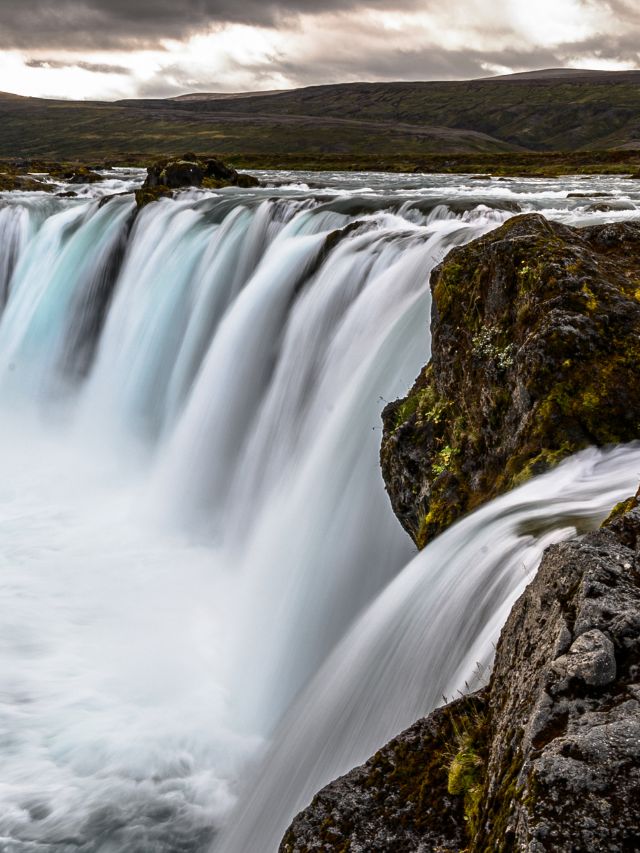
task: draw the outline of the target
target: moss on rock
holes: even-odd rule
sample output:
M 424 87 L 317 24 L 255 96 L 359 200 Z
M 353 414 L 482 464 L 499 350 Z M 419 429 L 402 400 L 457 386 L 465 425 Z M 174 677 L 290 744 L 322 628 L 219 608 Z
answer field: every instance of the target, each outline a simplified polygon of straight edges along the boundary
M 309 807 L 299 814 L 285 835 L 279 853 L 309 853 L 313 850 L 336 853 L 353 850 L 365 850 L 369 853 L 404 853 L 415 850 L 459 851 L 465 846 L 468 834 L 465 812 L 477 798 L 477 784 L 467 782 L 467 770 L 460 777 L 462 788 L 451 791 L 452 768 L 460 761 L 461 738 L 467 738 L 473 744 L 475 769 L 484 764 L 486 698 L 484 692 L 458 700 L 419 721 L 380 750 L 365 764 L 329 785 L 316 795 Z
M 245 173 L 238 173 L 234 168 L 215 157 L 201 158 L 190 152 L 181 157 L 161 159 L 147 168 L 147 177 L 141 189 L 136 192 L 136 200 L 139 208 L 162 197 L 172 197 L 171 190 L 192 187 L 212 189 L 234 186 L 245 188 L 259 186 L 259 181 L 255 176 Z
M 389 404 L 383 413 L 384 431 L 380 462 L 392 505 L 401 522 L 420 548 L 464 513 L 554 465 L 569 454 L 587 446 L 623 442 L 640 437 L 640 388 L 634 375 L 640 358 L 640 224 L 631 222 L 575 230 L 534 214 L 515 217 L 494 232 L 451 252 L 433 273 L 432 358 L 405 399 Z

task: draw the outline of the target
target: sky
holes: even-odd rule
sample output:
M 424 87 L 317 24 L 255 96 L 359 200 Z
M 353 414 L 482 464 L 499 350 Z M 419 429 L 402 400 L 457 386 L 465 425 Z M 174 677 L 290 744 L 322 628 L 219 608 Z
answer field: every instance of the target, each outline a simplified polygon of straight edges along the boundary
M 468 79 L 543 68 L 570 67 L 618 70 L 640 68 L 640 2 L 636 0 L 243 0 L 0 0 L 0 91 L 40 97 L 111 100 L 129 97 L 168 97 L 195 91 L 226 92 L 280 89 L 324 83 L 366 81 Z

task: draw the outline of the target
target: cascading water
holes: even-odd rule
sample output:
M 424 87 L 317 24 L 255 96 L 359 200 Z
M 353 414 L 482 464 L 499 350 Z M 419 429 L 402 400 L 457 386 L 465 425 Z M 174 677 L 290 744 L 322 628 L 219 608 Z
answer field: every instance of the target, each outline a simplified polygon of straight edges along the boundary
M 519 209 L 538 209 L 570 223 L 598 221 L 586 209 L 589 198 L 568 199 L 575 182 L 512 181 L 486 189 L 417 176 L 328 176 L 324 190 L 312 191 L 293 174 L 290 185 L 252 191 L 193 192 L 149 206 L 136 216 L 130 195 L 100 203 L 95 188 L 81 188 L 78 200 L 8 193 L 0 201 L 0 381 L 2 482 L 0 492 L 2 620 L 0 846 L 9 853 L 209 850 L 272 853 L 292 815 L 322 784 L 362 760 L 389 737 L 485 671 L 499 627 L 547 545 L 595 522 L 638 484 L 640 450 L 632 447 L 601 454 L 591 450 L 465 519 L 416 556 L 388 505 L 377 463 L 381 407 L 405 391 L 428 356 L 429 272 L 450 247 L 485 233 Z M 596 179 L 598 190 L 635 200 L 632 182 Z M 113 173 L 106 185 L 112 192 L 134 185 L 138 175 Z

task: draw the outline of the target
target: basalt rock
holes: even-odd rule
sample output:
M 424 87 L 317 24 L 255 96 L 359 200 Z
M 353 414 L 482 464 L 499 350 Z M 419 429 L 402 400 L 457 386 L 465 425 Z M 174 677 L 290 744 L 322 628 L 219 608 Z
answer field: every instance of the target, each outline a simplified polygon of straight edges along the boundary
M 493 232 L 465 246 L 452 250 L 432 275 L 432 357 L 407 396 L 385 407 L 381 465 L 392 508 L 419 548 L 463 514 L 586 446 L 624 442 L 640 437 L 640 384 L 636 381 L 640 353 L 640 223 L 630 222 L 577 229 L 554 223 L 536 214 L 515 217 Z
M 147 177 L 141 189 L 136 192 L 138 208 L 163 196 L 171 196 L 171 190 L 192 187 L 214 189 L 230 186 L 247 188 L 260 185 L 258 179 L 246 173 L 239 173 L 233 168 L 217 158 L 200 158 L 190 152 L 177 159 L 167 159 L 159 161 L 147 168 Z
M 619 507 L 606 527 L 579 539 L 553 546 L 545 552 L 539 572 L 513 608 L 498 643 L 493 674 L 486 690 L 441 708 L 414 725 L 363 765 L 325 788 L 293 822 L 282 843 L 279 853 L 398 851 L 420 853 L 439 851 L 545 853 L 620 853 L 640 849 L 640 824 L 636 810 L 640 799 L 640 508 L 622 514 Z

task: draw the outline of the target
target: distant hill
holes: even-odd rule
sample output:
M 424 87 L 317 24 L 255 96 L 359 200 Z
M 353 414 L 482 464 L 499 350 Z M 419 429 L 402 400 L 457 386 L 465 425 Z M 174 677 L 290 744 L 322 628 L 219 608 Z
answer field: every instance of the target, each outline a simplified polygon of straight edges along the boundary
M 610 71 L 595 69 L 555 68 L 512 73 L 479 79 L 488 80 L 543 80 L 568 82 L 572 81 L 585 82 L 620 82 L 624 80 L 632 82 L 640 82 L 640 71 L 633 70 L 625 71 Z
M 212 93 L 208 92 L 202 93 L 191 93 L 173 97 L 167 100 L 182 101 L 219 100 L 232 100 L 241 98 L 266 96 L 279 93 L 286 90 L 265 90 L 261 91 L 244 92 L 228 93 Z
M 308 87 L 265 96 L 253 96 L 231 101 L 195 101 L 172 102 L 176 109 L 230 113 L 312 116 L 441 127 L 482 133 L 513 146 L 538 151 L 590 149 L 608 149 L 640 139 L 640 72 L 588 72 L 569 70 L 565 74 L 556 69 L 530 74 L 470 81 L 441 82 L 357 83 Z
M 253 163 L 299 163 L 392 161 L 410 168 L 432 155 L 521 153 L 526 152 L 633 150 L 640 147 L 640 72 L 607 72 L 572 69 L 550 69 L 478 80 L 447 82 L 356 83 L 316 86 L 284 91 L 233 93 L 193 93 L 169 99 L 130 99 L 113 103 L 57 101 L 0 94 L 0 156 L 94 157 L 131 158 L 191 149 L 202 152 L 217 152 Z

